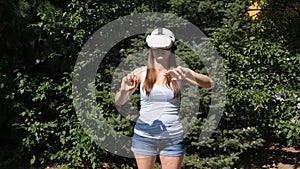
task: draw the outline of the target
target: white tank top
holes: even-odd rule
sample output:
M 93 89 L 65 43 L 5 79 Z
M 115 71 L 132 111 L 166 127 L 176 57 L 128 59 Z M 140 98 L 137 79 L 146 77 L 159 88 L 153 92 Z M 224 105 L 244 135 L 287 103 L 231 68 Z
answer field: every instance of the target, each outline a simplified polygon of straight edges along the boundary
M 134 130 L 135 133 L 142 136 L 152 138 L 157 138 L 162 139 L 160 138 L 183 137 L 183 128 L 180 122 L 179 114 L 179 110 L 180 98 L 174 98 L 174 94 L 173 90 L 168 88 L 162 84 L 155 84 L 149 96 L 147 96 L 145 91 L 142 88 L 147 72 L 147 68 L 143 66 L 142 73 L 142 78 L 140 86 L 140 100 L 141 104 L 140 115 L 136 123 Z

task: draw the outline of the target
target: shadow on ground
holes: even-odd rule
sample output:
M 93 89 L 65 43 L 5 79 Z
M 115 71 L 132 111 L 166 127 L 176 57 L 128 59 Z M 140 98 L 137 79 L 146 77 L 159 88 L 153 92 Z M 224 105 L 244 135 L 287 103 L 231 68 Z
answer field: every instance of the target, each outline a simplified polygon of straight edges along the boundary
M 266 141 L 263 147 L 259 148 L 261 149 L 250 150 L 244 153 L 240 158 L 240 164 L 239 162 L 238 168 L 250 169 L 260 168 L 271 169 L 300 169 L 300 147 L 287 147 L 277 139 L 276 140 L 274 136 L 271 136 L 265 139 Z

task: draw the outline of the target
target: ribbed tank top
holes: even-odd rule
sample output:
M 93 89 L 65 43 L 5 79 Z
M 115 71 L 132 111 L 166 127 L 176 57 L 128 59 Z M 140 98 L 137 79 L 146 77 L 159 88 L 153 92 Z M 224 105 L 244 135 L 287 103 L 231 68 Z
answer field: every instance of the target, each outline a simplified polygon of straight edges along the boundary
M 180 122 L 179 114 L 179 110 L 180 98 L 174 98 L 174 94 L 173 90 L 168 88 L 162 84 L 155 84 L 149 96 L 147 96 L 145 91 L 142 88 L 146 75 L 147 71 L 147 67 L 143 67 L 142 72 L 142 78 L 140 86 L 140 100 L 141 106 L 140 111 L 140 115 L 135 125 L 134 132 L 139 135 L 150 138 L 159 138 L 157 139 L 168 138 L 183 137 L 183 128 Z

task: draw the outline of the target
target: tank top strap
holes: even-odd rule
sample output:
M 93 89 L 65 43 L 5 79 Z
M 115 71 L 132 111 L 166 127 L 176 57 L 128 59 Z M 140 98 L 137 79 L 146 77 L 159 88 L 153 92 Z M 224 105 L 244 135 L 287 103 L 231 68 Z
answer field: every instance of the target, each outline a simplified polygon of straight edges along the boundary
M 141 81 L 141 85 L 139 86 L 143 86 L 143 84 L 145 80 L 147 72 L 147 66 L 143 66 L 142 69 L 142 74 Z

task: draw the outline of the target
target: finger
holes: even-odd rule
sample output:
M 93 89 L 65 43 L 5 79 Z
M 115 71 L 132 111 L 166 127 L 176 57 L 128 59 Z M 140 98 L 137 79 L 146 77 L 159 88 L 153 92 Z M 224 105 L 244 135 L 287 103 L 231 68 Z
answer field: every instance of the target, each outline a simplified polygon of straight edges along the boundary
M 138 85 L 137 81 L 133 81 L 132 85 L 128 87 L 128 90 L 131 94 L 134 93 L 135 90 L 137 89 Z
M 171 69 L 173 70 L 169 70 L 165 73 L 171 77 L 171 80 L 177 80 L 178 74 L 175 69 Z
M 131 75 L 131 79 L 130 82 L 131 86 L 135 87 L 137 84 L 137 80 L 135 79 L 137 79 L 135 75 Z
M 177 81 L 177 78 L 171 78 L 171 81 Z
M 131 85 L 135 85 L 136 83 L 136 79 L 137 79 L 135 74 L 131 74 L 130 77 Z
M 175 70 L 177 69 L 170 69 L 172 70 L 168 70 L 164 73 L 168 75 L 174 75 L 172 76 L 176 75 Z
M 129 74 L 126 76 L 128 81 L 130 81 L 131 77 L 131 75 Z
M 132 81 L 131 75 L 129 73 L 126 77 L 126 83 L 130 85 L 131 85 Z
M 178 67 L 178 69 L 177 70 L 181 77 L 184 77 L 185 73 L 184 74 L 184 69 L 182 67 Z
M 128 87 L 128 91 L 134 90 L 136 87 L 135 85 L 132 85 Z
M 122 82 L 123 84 L 127 84 L 128 83 L 128 79 L 126 75 L 124 78 L 123 76 Z
M 173 73 L 174 73 L 176 78 L 179 80 L 181 80 L 181 74 L 179 69 L 174 69 Z
M 137 88 L 139 83 L 138 84 L 137 80 L 134 80 L 133 86 L 135 87 L 133 88 Z

